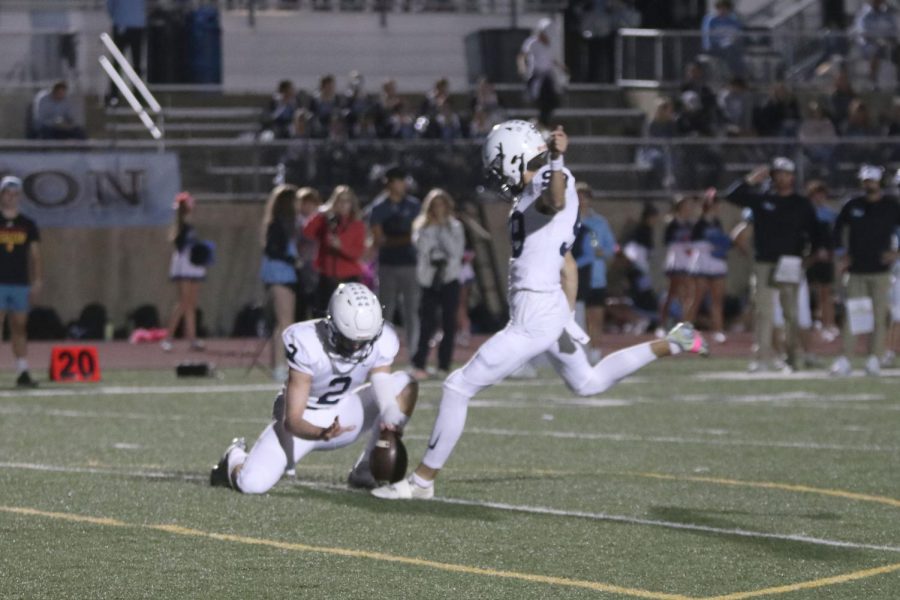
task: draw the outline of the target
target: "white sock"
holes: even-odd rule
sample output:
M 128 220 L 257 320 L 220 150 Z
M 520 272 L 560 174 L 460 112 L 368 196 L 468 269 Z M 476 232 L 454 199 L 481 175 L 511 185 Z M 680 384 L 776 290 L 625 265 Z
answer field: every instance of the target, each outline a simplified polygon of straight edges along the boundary
M 422 478 L 417 473 L 413 472 L 409 479 L 414 484 L 422 488 L 429 488 L 433 487 L 433 481 Z
M 17 358 L 16 363 L 17 373 L 21 373 L 27 371 L 28 371 L 28 362 L 27 358 Z
M 238 465 L 243 465 L 249 453 L 239 447 L 235 447 L 227 456 L 227 472 L 229 481 L 234 489 L 236 486 L 232 478 L 232 474 L 234 470 Z
M 428 444 L 428 448 L 422 460 L 425 465 L 434 469 L 442 469 L 462 434 L 466 420 L 469 397 L 450 388 L 445 383 L 438 413 Z
M 583 395 L 595 395 L 603 392 L 615 385 L 618 381 L 644 367 L 658 358 L 652 350 L 652 342 L 646 342 L 617 351 L 605 357 L 593 367 L 591 379 L 579 388 L 578 392 Z

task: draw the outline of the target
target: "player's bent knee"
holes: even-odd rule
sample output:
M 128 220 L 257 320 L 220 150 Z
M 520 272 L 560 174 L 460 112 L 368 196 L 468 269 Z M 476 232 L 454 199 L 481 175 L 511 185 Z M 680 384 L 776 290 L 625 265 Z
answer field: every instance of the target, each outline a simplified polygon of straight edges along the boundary
M 256 476 L 243 470 L 238 475 L 235 482 L 237 490 L 245 494 L 262 494 L 267 492 L 274 486 L 275 482 L 271 482 L 268 477 L 264 477 L 257 475 Z
M 582 380 L 571 387 L 573 392 L 580 396 L 593 396 L 604 392 L 613 386 L 615 382 L 607 377 L 600 376 L 595 373 L 590 377 Z

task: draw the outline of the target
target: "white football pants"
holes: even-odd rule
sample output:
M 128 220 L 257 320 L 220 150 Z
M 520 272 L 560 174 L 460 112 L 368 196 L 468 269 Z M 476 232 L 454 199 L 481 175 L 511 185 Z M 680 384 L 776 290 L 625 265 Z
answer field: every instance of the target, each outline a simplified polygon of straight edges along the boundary
M 379 407 L 370 383 L 359 387 L 332 407 L 305 410 L 303 416 L 305 420 L 319 427 L 328 427 L 338 416 L 343 427 L 356 426 L 352 431 L 348 431 L 329 441 L 314 441 L 298 438 L 286 432 L 283 427 L 283 397 L 280 393 L 273 408 L 274 420 L 261 434 L 247 455 L 234 457 L 234 465 L 244 464 L 235 482 L 237 487 L 242 493 L 255 494 L 265 493 L 279 481 L 287 468 L 299 461 L 311 451 L 332 450 L 349 445 L 356 441 L 363 432 L 371 432 L 369 446 L 373 445 L 380 433 Z M 398 371 L 390 375 L 395 397 L 412 381 L 407 373 Z
M 517 292 L 510 300 L 510 323 L 482 345 L 466 365 L 450 374 L 443 386 L 443 392 L 436 421 L 422 462 L 431 469 L 442 469 L 464 430 L 469 399 L 483 389 L 500 382 L 521 365 L 543 352 L 547 352 L 551 363 L 572 391 L 580 395 L 593 395 L 607 390 L 619 380 L 656 359 L 649 342 L 621 350 L 608 356 L 595 366 L 591 366 L 584 347 L 589 338 L 573 320 L 564 293 Z

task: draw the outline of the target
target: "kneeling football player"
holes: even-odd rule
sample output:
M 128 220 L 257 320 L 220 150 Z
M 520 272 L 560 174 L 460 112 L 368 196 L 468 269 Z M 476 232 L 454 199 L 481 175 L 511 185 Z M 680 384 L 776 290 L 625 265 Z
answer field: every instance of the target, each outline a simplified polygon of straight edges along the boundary
M 289 369 L 288 380 L 274 403 L 272 423 L 266 428 L 248 453 L 243 439 L 235 439 L 211 473 L 210 484 L 226 486 L 244 493 L 257 494 L 266 492 L 278 482 L 286 470 L 311 451 L 336 449 L 351 444 L 364 432 L 370 432 L 368 443 L 349 475 L 348 482 L 352 487 L 372 488 L 376 483 L 369 468 L 369 457 L 382 429 L 386 428 L 401 432 L 413 411 L 417 397 L 417 384 L 407 373 L 389 371 L 399 348 L 398 336 L 389 324 L 384 323 L 381 305 L 375 294 L 362 284 L 350 283 L 340 285 L 331 297 L 326 318 L 296 323 L 285 330 L 283 336 Z

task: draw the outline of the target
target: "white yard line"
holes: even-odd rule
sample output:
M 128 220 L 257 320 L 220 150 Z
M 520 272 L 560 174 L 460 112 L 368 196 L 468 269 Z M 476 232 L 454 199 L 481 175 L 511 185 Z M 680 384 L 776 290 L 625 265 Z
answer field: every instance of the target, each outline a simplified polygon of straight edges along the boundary
M 717 535 L 786 541 L 830 547 L 900 553 L 900 546 L 869 544 L 821 538 L 799 534 L 786 534 L 754 531 L 737 528 L 720 528 L 701 525 L 595 512 L 561 510 L 549 507 L 509 504 L 505 503 L 441 497 L 436 497 L 428 502 L 493 509 L 511 512 L 593 520 L 598 521 L 718 534 Z M 0 468 L 62 473 L 78 473 L 161 479 L 178 479 L 188 481 L 206 481 L 206 475 L 173 472 L 140 470 L 132 471 L 87 467 L 70 467 L 34 463 L 0 462 Z M 282 482 L 299 487 L 348 493 L 346 486 L 286 479 Z
M 221 384 L 219 385 L 148 386 L 91 386 L 80 389 L 70 388 L 63 388 L 57 389 L 45 388 L 23 391 L 14 391 L 6 390 L 0 391 L 0 398 L 43 397 L 96 396 L 119 395 L 160 395 L 183 394 L 204 394 L 258 392 L 277 392 L 282 386 L 278 384 Z
M 465 430 L 465 433 L 511 437 L 546 437 L 558 439 L 597 440 L 624 442 L 687 444 L 726 446 L 770 447 L 800 449 L 896 453 L 900 452 L 900 447 L 890 446 L 829 444 L 813 442 L 747 440 L 694 438 L 675 436 L 649 436 L 629 434 L 558 431 L 528 431 L 492 428 L 472 428 Z
M 791 381 L 823 380 L 846 381 L 848 378 L 831 378 L 826 370 L 819 369 L 817 370 L 803 370 L 788 374 L 777 372 L 753 373 L 746 371 L 715 371 L 695 373 L 690 377 L 702 381 L 763 381 L 768 380 Z M 868 378 L 874 381 L 881 379 L 900 377 L 900 369 L 882 369 L 880 378 L 871 378 L 861 370 L 856 370 L 849 378 L 854 379 L 863 379 Z

